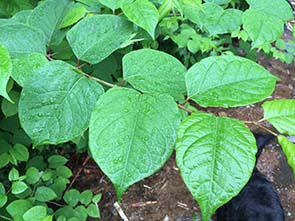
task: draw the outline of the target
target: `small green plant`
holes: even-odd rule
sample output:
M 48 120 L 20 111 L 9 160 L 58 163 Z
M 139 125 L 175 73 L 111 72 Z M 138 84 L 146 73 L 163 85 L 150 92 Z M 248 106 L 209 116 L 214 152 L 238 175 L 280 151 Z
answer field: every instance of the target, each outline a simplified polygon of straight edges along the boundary
M 89 149 L 94 160 L 113 183 L 119 200 L 130 185 L 152 175 L 162 167 L 175 149 L 177 164 L 184 181 L 202 209 L 202 220 L 207 221 L 217 209 L 238 194 L 250 178 L 255 162 L 256 146 L 254 136 L 245 124 L 255 124 L 277 136 L 290 165 L 295 172 L 295 145 L 288 141 L 285 135 L 295 135 L 295 99 L 270 100 L 263 103 L 264 118 L 257 122 L 243 122 L 237 119 L 216 116 L 197 110 L 190 105 L 194 102 L 203 107 L 216 107 L 231 108 L 244 106 L 263 101 L 272 94 L 279 79 L 257 63 L 257 50 L 291 64 L 294 60 L 294 38 L 286 41 L 282 38 L 285 23 L 294 18 L 291 6 L 284 0 L 204 0 L 80 0 L 76 1 L 60 0 L 24 1 L 0 1 L 0 14 L 4 17 L 0 21 L 0 93 L 3 97 L 2 110 L 5 116 L 1 122 L 9 133 L 12 125 L 8 121 L 20 122 L 21 128 L 16 127 L 23 135 L 28 134 L 35 148 L 49 144 L 56 145 L 71 141 L 75 142 L 81 151 Z M 13 141 L 17 135 L 13 134 L 12 145 L 5 133 L 1 148 L 0 163 L 7 171 L 0 174 L 5 182 L 0 188 L 2 207 L 9 201 L 5 214 L 13 219 L 28 220 L 37 214 L 41 216 L 39 220 L 51 220 L 54 213 L 57 220 L 85 220 L 87 216 L 99 217 L 98 203 L 99 195 L 93 198 L 90 191 L 81 193 L 71 188 L 62 197 L 67 206 L 54 211 L 49 204 L 52 200 L 61 199 L 71 173 L 61 156 L 51 156 L 40 169 L 28 155 L 31 144 Z M 261 124 L 265 121 L 270 122 L 279 132 L 274 132 Z M 57 158 L 58 165 L 52 167 L 50 159 Z M 17 166 L 21 161 L 28 161 L 25 168 Z

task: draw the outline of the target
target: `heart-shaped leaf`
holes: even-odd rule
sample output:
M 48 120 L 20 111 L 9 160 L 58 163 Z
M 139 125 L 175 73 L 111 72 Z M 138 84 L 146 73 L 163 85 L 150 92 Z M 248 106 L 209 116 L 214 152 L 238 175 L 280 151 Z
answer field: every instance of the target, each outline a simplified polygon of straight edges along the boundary
M 202 220 L 207 221 L 218 208 L 226 203 L 231 199 L 238 194 L 248 181 L 252 173 L 256 160 L 255 155 L 257 150 L 255 139 L 249 129 L 241 122 L 235 119 L 215 117 L 209 114 L 199 112 L 193 114 L 185 119 L 182 123 L 178 131 L 178 135 L 176 147 L 176 157 L 177 163 L 184 181 L 194 197 L 198 202 L 202 211 Z
M 171 156 L 176 137 L 176 130 L 180 121 L 180 115 L 176 104 L 171 96 L 167 95 L 160 95 L 154 96 L 141 94 L 135 90 L 124 88 L 114 88 L 101 96 L 96 106 L 91 118 L 89 132 L 89 146 L 93 157 L 100 167 L 113 183 L 117 192 L 118 198 L 121 199 L 123 192 L 132 184 L 142 179 L 151 175 L 163 166 L 167 159 Z

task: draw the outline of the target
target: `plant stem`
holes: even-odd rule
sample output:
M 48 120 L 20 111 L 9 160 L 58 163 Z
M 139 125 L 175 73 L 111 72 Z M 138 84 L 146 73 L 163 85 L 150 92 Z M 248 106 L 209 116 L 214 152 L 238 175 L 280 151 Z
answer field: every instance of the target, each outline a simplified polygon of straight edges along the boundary
M 11 218 L 1 215 L 0 214 L 0 218 L 2 218 L 6 220 L 13 221 Z
M 255 122 L 257 121 L 243 121 L 247 124 L 253 124 L 268 132 L 277 137 L 278 136 L 280 135 L 276 133 L 268 128 L 264 126 L 259 123 L 261 121 Z
M 193 111 L 186 108 L 185 108 L 183 104 L 178 104 L 178 106 L 181 110 L 182 109 L 188 113 L 191 114 L 193 113 Z
M 89 78 L 94 80 L 106 86 L 111 87 L 115 87 L 115 85 L 100 79 L 92 76 L 88 74 L 82 72 L 83 74 Z

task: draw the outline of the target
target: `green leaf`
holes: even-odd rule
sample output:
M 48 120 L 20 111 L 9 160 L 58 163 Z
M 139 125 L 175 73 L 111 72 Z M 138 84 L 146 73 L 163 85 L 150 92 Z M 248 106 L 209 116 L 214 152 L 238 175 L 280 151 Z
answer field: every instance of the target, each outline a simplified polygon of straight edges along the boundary
M 265 119 L 274 125 L 274 126 L 280 133 L 284 134 L 295 135 L 295 99 L 279 99 L 281 100 L 266 101 L 262 106 L 264 110 L 264 119 Z
M 123 0 L 99 0 L 100 3 L 109 8 L 113 10 L 114 11 L 116 9 L 120 8 L 123 1 L 124 3 L 124 0 Z
M 47 213 L 47 208 L 43 206 L 36 206 L 29 209 L 29 210 L 24 213 L 23 217 L 24 221 L 33 221 L 31 220 L 37 221 L 41 221 L 46 217 Z
M 11 101 L 6 89 L 12 70 L 12 64 L 11 59 L 9 53 L 6 48 L 2 45 L 1 44 L 1 27 L 0 30 L 0 95 Z
M 6 208 L 7 212 L 9 213 L 14 220 L 22 220 L 22 217 L 25 212 L 26 212 L 33 206 L 31 201 L 30 200 L 26 200 L 20 199 L 21 200 L 16 200 L 10 203 Z
M 53 155 L 48 158 L 49 167 L 52 168 L 57 168 L 61 166 L 64 166 L 68 161 L 69 160 L 64 157 L 60 155 Z
M 15 181 L 19 179 L 19 174 L 18 170 L 17 170 L 14 168 L 12 168 L 9 173 L 8 177 L 9 181 Z
M 3 44 L 8 50 L 11 57 L 13 58 L 27 54 L 36 52 L 38 53 L 45 54 L 46 52 L 46 45 L 44 35 L 43 33 L 36 29 L 27 25 L 23 24 L 15 23 L 17 24 L 8 24 L 0 27 L 0 44 Z M 29 37 L 24 37 L 27 36 Z
M 294 18 L 293 14 L 293 10 L 289 2 L 285 0 L 275 0 L 277 1 L 269 0 L 258 0 L 260 1 L 254 0 L 246 0 L 249 5 L 250 5 L 250 9 L 254 9 L 262 12 L 269 15 L 280 19 L 286 21 L 290 20 Z
M 7 153 L 4 153 L 0 154 L 0 168 L 2 168 L 8 164 L 10 160 L 10 155 Z
M 29 184 L 36 184 L 40 179 L 42 175 L 37 168 L 33 167 L 29 167 L 31 168 L 27 169 L 25 176 L 26 176 L 26 182 Z
M 96 64 L 103 60 L 115 51 L 120 48 L 133 37 L 133 27 L 131 23 L 126 20 L 122 17 L 117 16 L 113 15 L 95 15 L 91 16 L 88 16 L 75 25 L 67 34 L 67 38 L 69 43 L 72 48 L 75 55 L 80 59 L 88 62 L 92 64 Z
M 205 0 L 205 2 L 214 3 L 220 5 L 224 5 L 230 3 L 231 0 Z
M 68 167 L 64 166 L 59 166 L 61 167 L 56 168 L 56 175 L 59 176 L 66 178 L 68 178 L 72 176 L 72 172 Z
M 12 73 L 12 77 L 22 88 L 26 80 L 30 78 L 34 71 L 35 71 L 39 68 L 47 63 L 48 61 L 44 55 L 39 53 L 33 53 L 29 54 L 26 54 L 18 58 L 13 59 L 12 62 L 13 66 Z
M 46 187 L 42 186 L 44 187 L 38 187 L 36 191 L 35 196 L 36 200 L 40 201 L 41 202 L 47 202 L 53 200 L 57 197 L 56 193 L 50 188 Z
M 63 198 L 66 203 L 71 206 L 74 207 L 78 204 L 80 197 L 80 192 L 78 190 L 74 189 L 69 189 L 71 190 L 66 191 L 64 196 Z
M 83 191 L 80 195 L 79 199 L 82 204 L 87 205 L 91 202 L 93 195 L 93 194 L 90 190 L 87 190 Z
M 17 114 L 18 110 L 18 103 L 20 95 L 19 92 L 14 91 L 10 91 L 9 96 L 14 103 L 12 103 L 6 99 L 3 99 L 1 104 L 1 108 L 3 113 L 5 116 L 5 117 L 9 117 L 14 115 Z
M 75 211 L 79 218 L 79 221 L 86 221 L 88 216 L 87 210 L 84 206 L 80 205 L 81 206 L 77 206 L 75 209 Z
M 22 181 L 17 181 L 13 183 L 12 186 L 12 194 L 18 194 L 22 193 L 28 189 L 28 186 Z
M 156 7 L 148 0 L 136 0 L 129 3 L 122 4 L 122 9 L 127 18 L 134 23 L 148 32 L 153 39 L 155 38 L 155 31 L 157 24 L 159 20 L 159 13 Z
M 52 61 L 38 69 L 23 87 L 19 104 L 19 115 L 22 126 L 27 133 L 32 139 L 35 145 L 48 144 L 55 144 L 68 141 L 82 134 L 88 127 L 90 115 L 98 98 L 103 92 L 102 86 L 78 73 L 74 67 L 62 61 Z
M 250 60 L 241 57 L 230 55 L 222 55 L 224 56 L 207 57 L 191 67 L 186 74 L 186 84 L 189 97 L 204 107 L 211 106 L 231 107 L 247 105 L 253 103 L 261 101 L 271 95 L 275 88 L 275 85 L 277 78 L 269 73 L 268 71 L 258 64 Z
M 92 202 L 95 204 L 99 203 L 102 197 L 102 194 L 97 194 L 92 198 Z
M 278 135 L 278 141 L 282 148 L 284 153 L 285 153 L 286 157 L 288 161 L 289 166 L 292 168 L 294 176 L 295 176 L 295 144 L 294 144 L 288 140 L 289 139 L 284 136 L 280 135 L 279 137 Z
M 4 194 L 0 194 L 0 207 L 1 209 L 4 205 L 5 207 L 6 202 L 7 204 L 8 197 Z
M 248 181 L 252 173 L 256 160 L 255 155 L 257 150 L 254 136 L 244 124 L 236 119 L 216 117 L 213 115 L 200 112 L 196 112 L 184 120 L 179 128 L 176 149 L 176 158 L 178 166 L 185 183 L 200 206 L 202 211 L 202 220 L 207 221 L 218 208 L 226 203 L 231 199 L 238 194 Z
M 284 31 L 284 25 L 283 21 L 275 17 L 269 15 L 257 10 L 251 9 L 247 9 L 243 14 L 243 27 L 244 29 L 248 34 L 250 38 L 253 42 L 251 47 L 259 47 L 265 44 L 273 42 L 281 37 Z
M 16 160 L 21 161 L 28 161 L 29 157 L 29 153 L 27 147 L 21 144 L 15 144 L 11 150 L 9 151 L 10 153 Z
M 46 40 L 46 41 L 48 45 L 51 41 L 53 37 L 54 33 L 58 28 L 59 25 L 63 18 L 63 16 L 66 10 L 69 3 L 69 1 L 67 0 L 46 0 L 42 2 L 33 10 L 33 11 L 29 17 L 28 20 L 28 24 L 31 26 L 36 28 L 40 30 L 44 33 Z
M 197 24 L 200 28 L 205 30 L 211 35 L 230 33 L 234 31 L 239 30 L 242 23 L 242 11 L 234 9 L 228 9 L 224 10 L 221 6 L 213 3 L 206 3 L 202 5 L 194 4 L 192 8 L 191 5 L 187 5 L 184 9 L 185 16 L 189 18 L 193 22 Z
M 70 8 L 66 14 L 65 15 L 60 25 L 59 24 L 59 28 L 65 28 L 74 24 L 84 17 L 86 15 L 87 11 L 87 10 L 83 5 L 79 4 L 74 4 L 74 6 Z
M 186 69 L 182 63 L 172 56 L 163 52 L 158 51 L 150 49 L 142 49 L 140 50 L 134 51 L 124 56 L 123 61 L 123 71 L 124 79 L 130 83 L 133 87 L 143 92 L 158 93 L 166 93 L 176 98 L 183 98 L 186 91 L 185 84 L 185 80 L 184 76 Z
M 113 183 L 117 192 L 118 198 L 121 199 L 123 193 L 129 186 L 138 181 L 151 175 L 163 166 L 167 159 L 171 156 L 176 136 L 176 130 L 180 121 L 180 115 L 177 106 L 172 97 L 168 95 L 160 95 L 154 96 L 141 94 L 135 90 L 124 88 L 113 88 L 100 98 L 91 117 L 89 132 L 89 146 L 93 157 L 103 171 L 110 179 Z
M 95 218 L 100 218 L 100 212 L 98 206 L 94 204 L 90 204 L 87 208 L 87 212 L 90 217 Z

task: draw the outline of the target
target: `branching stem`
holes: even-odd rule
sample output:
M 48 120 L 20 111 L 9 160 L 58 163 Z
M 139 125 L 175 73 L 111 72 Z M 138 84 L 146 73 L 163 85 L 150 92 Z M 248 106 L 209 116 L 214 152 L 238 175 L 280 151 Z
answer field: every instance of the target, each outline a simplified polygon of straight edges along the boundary
M 255 122 L 257 121 L 243 121 L 247 124 L 253 124 L 270 133 L 275 136 L 279 136 L 280 135 L 276 133 L 268 128 L 264 126 L 259 123 L 261 121 Z

